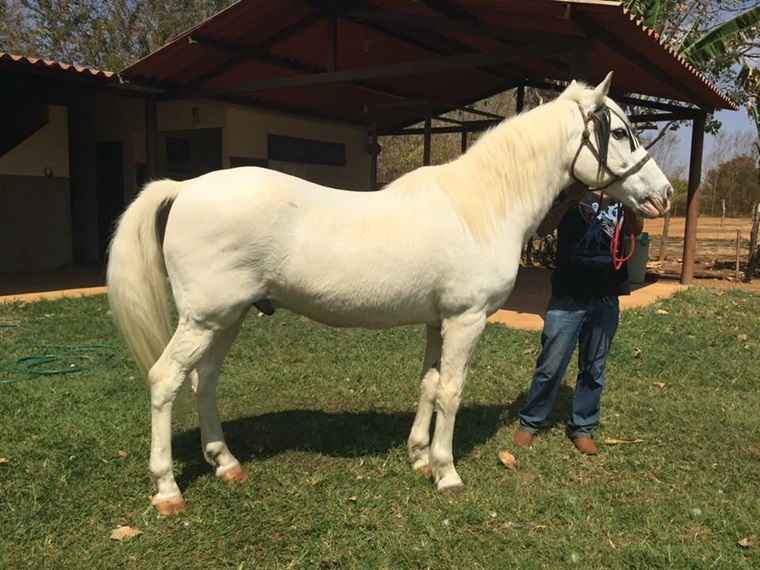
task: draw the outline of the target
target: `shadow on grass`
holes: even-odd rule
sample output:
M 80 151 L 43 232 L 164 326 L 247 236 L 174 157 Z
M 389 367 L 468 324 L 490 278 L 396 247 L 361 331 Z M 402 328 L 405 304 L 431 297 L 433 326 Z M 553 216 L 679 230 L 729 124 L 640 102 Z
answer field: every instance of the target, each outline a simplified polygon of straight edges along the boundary
M 288 451 L 307 451 L 335 457 L 354 457 L 386 454 L 391 448 L 404 447 L 414 418 L 414 413 L 362 412 L 328 412 L 317 410 L 288 410 L 232 420 L 224 423 L 223 428 L 230 449 L 242 463 L 256 459 L 272 457 Z M 486 442 L 502 427 L 515 421 L 523 397 L 519 397 L 509 405 L 478 405 L 461 407 L 457 416 L 454 455 L 459 459 L 469 454 L 473 448 Z M 199 477 L 209 473 L 210 468 L 203 459 L 200 447 L 200 433 L 197 428 L 177 434 L 174 439 L 175 456 L 186 464 L 178 479 L 178 483 L 183 489 Z

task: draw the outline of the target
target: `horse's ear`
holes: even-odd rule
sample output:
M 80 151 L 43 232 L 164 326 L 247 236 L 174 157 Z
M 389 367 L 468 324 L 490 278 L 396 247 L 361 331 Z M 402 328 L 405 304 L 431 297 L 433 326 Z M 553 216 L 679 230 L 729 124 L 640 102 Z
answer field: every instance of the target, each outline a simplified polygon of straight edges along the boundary
M 576 97 L 577 89 L 576 90 L 577 83 L 576 79 L 571 81 L 558 97 L 561 98 L 567 97 L 571 94 Z
M 610 71 L 602 82 L 594 89 L 595 101 L 597 105 L 602 104 L 607 96 L 609 92 L 613 75 L 613 71 Z

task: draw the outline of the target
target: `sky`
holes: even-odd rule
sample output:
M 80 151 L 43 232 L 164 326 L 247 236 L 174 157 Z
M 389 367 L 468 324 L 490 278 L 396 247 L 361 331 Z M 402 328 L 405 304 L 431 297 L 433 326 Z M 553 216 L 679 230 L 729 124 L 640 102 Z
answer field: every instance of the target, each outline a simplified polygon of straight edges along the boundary
M 756 129 L 745 108 L 742 108 L 738 111 L 720 111 L 714 116 L 722 122 L 721 132 L 730 133 L 748 131 L 757 136 Z M 691 141 L 691 127 L 679 129 L 678 134 L 679 138 L 676 149 L 676 156 L 679 163 L 684 166 L 688 166 Z M 708 134 L 705 137 L 705 146 L 703 156 L 703 173 L 710 167 L 710 157 L 715 141 L 715 137 Z

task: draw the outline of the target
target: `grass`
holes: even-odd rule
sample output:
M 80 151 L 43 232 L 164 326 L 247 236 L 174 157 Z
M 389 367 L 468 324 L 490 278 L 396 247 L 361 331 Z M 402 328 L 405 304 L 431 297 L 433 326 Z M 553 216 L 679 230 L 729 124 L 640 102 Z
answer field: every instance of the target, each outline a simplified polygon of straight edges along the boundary
M 0 568 L 566 568 L 755 568 L 760 566 L 760 545 L 743 550 L 738 539 L 760 535 L 760 442 L 757 364 L 760 357 L 760 297 L 744 293 L 692 289 L 671 300 L 640 311 L 625 312 L 610 360 L 599 438 L 641 438 L 643 443 L 605 447 L 602 455 L 592 459 L 579 456 L 563 436 L 562 422 L 572 392 L 564 390 L 556 421 L 531 451 L 518 454 L 520 469 L 513 473 L 497 465 L 497 451 L 507 446 L 537 351 L 538 335 L 489 326 L 478 348 L 457 425 L 455 454 L 468 490 L 456 498 L 438 496 L 430 483 L 410 472 L 404 448 L 417 396 L 417 373 L 424 348 L 419 327 L 386 331 L 332 330 L 281 311 L 271 318 L 251 316 L 230 355 L 220 389 L 220 406 L 229 442 L 252 476 L 244 486 L 230 489 L 216 480 L 202 459 L 195 416 L 187 403 L 177 414 L 174 443 L 176 472 L 190 509 L 174 519 L 159 519 L 147 502 L 152 489 L 147 474 L 149 427 L 147 393 L 114 333 L 103 297 L 23 305 L 0 305 L 0 369 L 0 399 L 0 475 Z M 111 347 L 79 358 L 86 370 L 66 375 L 33 377 L 9 370 L 20 357 L 94 344 Z M 111 530 L 122 523 L 140 528 L 144 534 L 123 544 L 108 539 Z M 78 355 L 66 353 L 64 365 Z

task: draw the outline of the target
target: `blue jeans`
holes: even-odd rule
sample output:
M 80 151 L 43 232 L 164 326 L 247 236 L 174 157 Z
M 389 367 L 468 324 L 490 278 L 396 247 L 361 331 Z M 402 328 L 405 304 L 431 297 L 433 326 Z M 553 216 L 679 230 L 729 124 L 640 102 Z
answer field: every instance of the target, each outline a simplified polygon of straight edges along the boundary
M 589 435 L 599 423 L 600 405 L 606 360 L 619 320 L 619 306 L 617 297 L 606 297 L 581 301 L 566 297 L 552 297 L 547 310 L 541 341 L 542 346 L 526 402 L 519 414 L 521 429 L 534 433 L 545 424 L 557 398 L 562 380 L 577 342 L 579 349 L 579 372 L 577 378 L 571 418 L 568 427 L 570 437 Z

